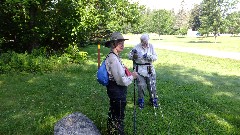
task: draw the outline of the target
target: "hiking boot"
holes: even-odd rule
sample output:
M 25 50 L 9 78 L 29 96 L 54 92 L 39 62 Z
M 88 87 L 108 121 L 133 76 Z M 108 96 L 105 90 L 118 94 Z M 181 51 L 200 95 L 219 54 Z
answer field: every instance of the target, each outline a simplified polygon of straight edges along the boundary
M 153 98 L 155 99 L 151 98 L 150 97 L 150 101 L 151 105 L 152 105 L 157 108 L 158 106 L 159 108 L 158 102 L 158 98 Z
M 143 99 L 138 99 L 138 104 L 140 109 L 143 109 L 144 107 L 144 99 L 142 98 Z

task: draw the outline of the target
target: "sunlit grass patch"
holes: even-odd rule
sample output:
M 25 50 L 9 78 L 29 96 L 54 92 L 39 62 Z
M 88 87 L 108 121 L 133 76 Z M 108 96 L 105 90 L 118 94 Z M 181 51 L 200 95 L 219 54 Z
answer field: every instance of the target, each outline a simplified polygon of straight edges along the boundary
M 224 128 L 224 132 L 229 133 L 231 133 L 233 130 L 234 129 L 233 126 L 224 119 L 220 117 L 219 117 L 215 114 L 211 113 L 207 113 L 209 114 L 206 114 L 206 117 L 211 121 L 215 123 L 221 127 Z

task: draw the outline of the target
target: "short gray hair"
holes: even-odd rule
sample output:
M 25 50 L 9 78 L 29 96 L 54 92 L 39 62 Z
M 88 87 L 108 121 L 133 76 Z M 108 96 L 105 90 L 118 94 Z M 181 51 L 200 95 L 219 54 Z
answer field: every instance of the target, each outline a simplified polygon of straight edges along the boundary
M 147 41 L 147 43 L 149 39 L 149 35 L 147 34 L 143 34 L 140 38 L 140 40 L 145 41 Z

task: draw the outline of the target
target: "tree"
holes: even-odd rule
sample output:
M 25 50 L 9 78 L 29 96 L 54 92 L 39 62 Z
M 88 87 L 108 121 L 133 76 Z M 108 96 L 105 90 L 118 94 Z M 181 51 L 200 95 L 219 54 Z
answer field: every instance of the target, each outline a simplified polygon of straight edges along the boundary
M 190 12 L 189 27 L 190 28 L 194 31 L 197 31 L 201 25 L 200 18 L 200 5 L 199 4 L 195 4 L 194 7 Z
M 110 4 L 112 7 L 110 10 L 108 19 L 109 25 L 108 23 L 107 28 L 112 30 L 115 31 L 119 31 L 125 33 L 129 32 L 130 31 L 129 28 L 131 28 L 133 25 L 138 23 L 139 21 L 141 9 L 142 7 L 140 6 L 136 3 L 130 3 L 126 0 L 119 0 L 116 2 L 115 2 L 116 0 L 112 0 L 112 3 Z
M 223 27 L 225 23 L 225 21 L 224 20 L 229 10 L 233 8 L 236 4 L 237 0 L 203 0 L 201 4 L 201 14 L 200 19 L 201 23 L 201 27 L 200 29 L 201 33 L 209 34 L 209 32 L 213 32 L 215 38 L 215 42 L 216 42 L 216 38 L 220 31 Z
M 226 30 L 229 34 L 230 33 L 234 35 L 235 34 L 239 34 L 240 32 L 240 26 L 239 28 L 240 24 L 240 11 L 236 12 L 238 11 L 234 12 L 233 12 L 227 15 L 226 20 Z
M 176 20 L 174 28 L 179 31 L 177 32 L 182 35 L 185 35 L 187 32 L 188 26 L 189 16 L 186 10 L 184 9 L 185 5 L 185 2 L 186 1 L 182 0 L 181 4 L 181 8 L 177 14 L 176 16 Z
M 1 36 L 4 40 L 2 46 L 4 50 L 13 50 L 18 52 L 22 52 L 26 51 L 31 52 L 34 48 L 39 47 L 45 47 L 57 50 L 68 46 L 68 44 L 72 42 L 73 38 L 71 36 L 72 29 L 75 24 L 76 26 L 76 21 L 74 21 L 74 17 L 80 17 L 76 15 L 76 2 L 72 4 L 70 0 L 53 1 L 51 0 L 26 0 L 22 1 L 14 0 L 5 0 L 1 5 L 1 16 L 4 18 L 0 26 Z
M 139 33 L 150 32 L 151 30 L 151 24 L 152 24 L 151 20 L 152 12 L 148 7 L 147 10 L 145 6 L 141 6 L 140 11 L 139 21 L 132 26 L 132 31 L 130 32 L 135 33 Z
M 47 48 L 49 50 L 54 50 L 56 51 L 63 50 L 71 44 L 76 44 L 79 46 L 83 46 L 93 42 L 98 42 L 107 36 L 112 31 L 116 31 L 127 32 L 128 29 L 123 26 L 133 25 L 138 22 L 140 14 L 138 4 L 134 3 L 132 4 L 125 0 L 21 0 L 2 0 L 0 6 L 0 16 L 3 21 L 0 21 L 0 46 L 4 51 L 11 50 L 19 52 L 31 51 L 36 48 L 43 47 Z
M 153 32 L 158 34 L 159 36 L 163 34 L 171 34 L 174 24 L 174 19 L 173 19 L 174 17 L 171 11 L 166 10 L 162 9 L 154 11 L 153 10 L 152 22 L 153 22 L 152 26 L 152 30 Z

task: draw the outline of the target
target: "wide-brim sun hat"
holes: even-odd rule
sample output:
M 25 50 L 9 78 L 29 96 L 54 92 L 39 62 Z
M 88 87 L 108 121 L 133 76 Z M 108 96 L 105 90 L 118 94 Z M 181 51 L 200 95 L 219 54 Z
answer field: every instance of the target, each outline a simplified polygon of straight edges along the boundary
M 115 32 L 111 34 L 110 40 L 105 43 L 105 47 L 110 47 L 111 46 L 111 42 L 116 41 L 120 41 L 118 40 L 122 41 L 120 40 L 126 41 L 124 40 L 128 40 L 130 39 L 125 39 L 121 33 L 119 32 Z

